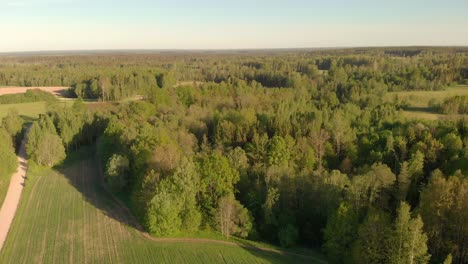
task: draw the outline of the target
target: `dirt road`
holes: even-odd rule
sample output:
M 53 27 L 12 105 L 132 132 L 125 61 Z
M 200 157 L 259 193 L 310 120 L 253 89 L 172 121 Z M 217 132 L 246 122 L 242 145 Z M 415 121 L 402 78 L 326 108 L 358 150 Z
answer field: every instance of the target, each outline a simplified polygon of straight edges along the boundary
M 0 87 L 0 96 L 2 95 L 11 94 L 26 93 L 27 90 L 33 89 L 37 89 L 52 93 L 56 96 L 62 96 L 62 94 L 69 88 L 67 87 Z
M 11 224 L 14 218 L 16 211 L 20 198 L 24 185 L 26 175 L 27 163 L 25 147 L 27 140 L 28 129 L 25 134 L 24 140 L 22 140 L 18 156 L 18 160 L 19 164 L 17 171 L 13 175 L 11 179 L 9 187 L 4 201 L 2 206 L 0 210 L 0 251 L 5 241 Z

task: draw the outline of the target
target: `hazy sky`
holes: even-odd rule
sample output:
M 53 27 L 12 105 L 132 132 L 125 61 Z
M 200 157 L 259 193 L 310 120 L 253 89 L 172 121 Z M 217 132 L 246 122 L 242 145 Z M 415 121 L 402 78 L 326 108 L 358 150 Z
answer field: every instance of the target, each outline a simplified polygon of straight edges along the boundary
M 364 46 L 427 45 L 468 45 L 468 0 L 308 0 L 200 0 L 196 1 L 178 0 L 0 0 L 0 51 L 61 50 L 92 49 L 209 49 L 274 48 Z

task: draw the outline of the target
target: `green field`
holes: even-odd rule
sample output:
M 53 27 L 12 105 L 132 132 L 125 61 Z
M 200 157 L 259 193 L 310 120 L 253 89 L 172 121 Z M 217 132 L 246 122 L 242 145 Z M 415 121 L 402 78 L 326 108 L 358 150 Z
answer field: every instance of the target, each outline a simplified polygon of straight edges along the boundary
M 47 109 L 47 102 L 40 102 L 25 103 L 11 104 L 0 104 L 0 119 L 6 116 L 10 108 L 11 109 L 16 109 L 21 117 L 27 121 L 33 120 L 37 118 L 41 114 L 45 113 Z M 88 101 L 84 101 L 85 105 L 91 110 L 96 109 L 108 108 L 113 106 L 113 103 L 104 102 Z M 59 104 L 65 107 L 71 106 L 75 100 L 60 100 Z
M 40 113 L 45 113 L 46 109 L 46 102 L 35 102 L 31 103 L 11 104 L 0 104 L 0 118 L 3 118 L 8 112 L 8 110 L 12 108 L 17 110 L 20 116 L 24 117 L 25 118 L 34 119 L 38 117 Z
M 291 253 L 266 251 L 255 247 L 193 239 L 184 240 L 156 239 L 151 238 L 136 228 L 133 219 L 125 208 L 118 203 L 101 187 L 96 163 L 89 149 L 86 153 L 82 153 L 81 157 L 86 156 L 85 160 L 75 157 L 59 170 L 47 169 L 31 164 L 17 214 L 4 247 L 0 255 L 0 263 L 325 263 L 315 255 L 299 256 Z
M 407 102 L 410 106 L 417 107 L 429 107 L 429 100 L 435 100 L 436 103 L 441 103 L 444 99 L 455 96 L 460 95 L 468 95 L 468 85 L 460 85 L 453 87 L 447 88 L 446 90 L 436 91 L 411 91 L 391 92 L 387 93 L 386 98 L 387 101 L 392 101 L 396 97 Z
M 409 106 L 401 113 L 405 117 L 411 119 L 439 120 L 446 119 L 454 119 L 459 118 L 463 115 L 446 115 L 435 112 L 430 106 L 430 102 L 438 104 L 442 103 L 446 98 L 463 95 L 468 95 L 468 85 L 458 85 L 460 86 L 451 87 L 441 91 L 412 91 L 390 92 L 386 94 L 385 99 L 388 102 L 393 102 L 397 98 Z

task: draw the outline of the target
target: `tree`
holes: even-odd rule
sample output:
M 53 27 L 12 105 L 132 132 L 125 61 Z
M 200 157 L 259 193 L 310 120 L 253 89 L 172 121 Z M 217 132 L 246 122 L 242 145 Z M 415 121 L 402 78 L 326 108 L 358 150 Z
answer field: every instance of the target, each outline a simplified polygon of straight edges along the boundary
M 295 164 L 298 166 L 300 170 L 305 171 L 313 171 L 316 163 L 314 150 L 311 145 L 307 142 L 307 138 L 303 137 L 297 140 L 296 148 L 295 151 L 295 155 L 292 156 L 295 157 Z
M 424 173 L 424 159 L 425 157 L 423 153 L 419 151 L 417 151 L 413 154 L 412 154 L 410 159 L 408 163 L 408 172 L 410 180 L 410 184 L 407 195 L 408 200 L 412 204 L 414 204 L 417 199 L 417 197 L 419 193 L 420 182 Z
M 431 177 L 426 187 L 422 190 L 421 194 L 419 211 L 424 219 L 425 226 L 429 239 L 429 245 L 433 254 L 435 259 L 441 262 L 447 254 L 452 254 L 455 263 L 461 263 L 465 262 L 468 255 L 468 242 L 466 239 L 468 236 L 468 179 L 458 176 L 451 176 L 446 179 L 440 171 L 435 171 Z
M 114 192 L 120 192 L 127 184 L 129 168 L 129 161 L 127 157 L 117 154 L 113 154 L 107 162 L 105 174 L 106 176 L 106 180 L 109 185 Z
M 381 163 L 377 163 L 372 165 L 370 170 L 366 174 L 354 176 L 352 179 L 351 185 L 348 194 L 350 196 L 350 200 L 354 202 L 355 206 L 358 208 L 376 203 L 377 201 L 381 201 L 382 205 L 386 205 L 388 201 L 389 197 L 389 189 L 394 183 L 396 179 L 395 176 L 387 165 Z
M 158 184 L 150 201 L 145 217 L 145 223 L 148 230 L 155 235 L 162 236 L 172 235 L 182 231 L 193 232 L 197 230 L 200 224 L 201 218 L 196 202 L 196 198 L 199 181 L 199 177 L 192 162 L 184 158 L 172 176 L 167 177 Z
M 61 140 L 59 136 L 48 133 L 43 134 L 40 138 L 36 148 L 36 155 L 35 153 L 36 162 L 41 165 L 52 166 L 57 164 L 61 162 L 65 159 L 65 150 Z
M 18 162 L 13 145 L 8 132 L 4 128 L 0 127 L 0 159 L 1 163 L 0 170 L 0 187 L 6 186 L 9 182 L 11 176 L 15 171 L 17 167 Z
M 159 236 L 171 235 L 177 233 L 180 229 L 182 222 L 179 216 L 179 214 L 182 208 L 182 203 L 178 194 L 174 192 L 169 181 L 163 181 L 158 187 L 154 196 L 149 203 L 149 207 L 146 214 L 146 225 L 149 231 L 153 234 Z
M 350 121 L 345 115 L 343 110 L 337 109 L 333 114 L 330 120 L 329 126 L 334 140 L 335 141 L 336 153 L 337 156 L 340 157 L 342 152 L 342 146 L 346 143 L 350 142 L 353 138 L 353 131 L 350 125 Z
M 360 226 L 358 232 L 358 237 L 353 246 L 353 257 L 356 263 L 387 263 L 389 235 L 391 234 L 391 220 L 388 214 L 378 209 L 370 209 L 365 220 Z
M 230 165 L 228 159 L 218 154 L 212 154 L 200 160 L 199 165 L 199 171 L 201 178 L 200 201 L 201 205 L 205 212 L 205 214 L 212 215 L 214 210 L 217 206 L 219 199 L 224 196 L 234 192 L 234 184 L 238 182 L 239 178 L 239 172 Z
M 323 247 L 330 259 L 337 263 L 343 262 L 343 260 L 351 258 L 351 247 L 357 235 L 356 231 L 358 228 L 358 216 L 353 208 L 349 205 L 342 202 L 336 212 L 330 217 L 324 230 L 324 241 Z
M 199 227 L 201 222 L 201 213 L 200 213 L 196 198 L 199 191 L 200 185 L 200 176 L 196 169 L 196 167 L 194 163 L 186 158 L 183 158 L 176 169 L 172 178 L 173 182 L 177 187 L 178 193 L 182 200 L 182 207 L 179 215 L 180 215 L 182 222 L 181 229 L 187 232 L 192 232 L 197 231 Z
M 313 131 L 311 136 L 311 140 L 316 156 L 316 160 L 318 164 L 318 170 L 321 171 L 323 170 L 323 159 L 325 152 L 325 145 L 329 138 L 330 138 L 329 134 L 326 130 L 322 129 L 317 130 L 319 131 Z
M 463 143 L 459 136 L 454 133 L 449 133 L 444 136 L 441 141 L 444 146 L 444 149 L 448 160 L 452 160 L 456 158 L 458 158 L 458 154 L 459 154 L 463 147 Z
M 106 101 L 110 99 L 109 91 L 110 85 L 110 81 L 108 77 L 106 76 L 100 76 L 99 79 L 98 83 L 101 93 L 101 99 L 104 101 Z M 117 100 L 121 98 L 114 98 L 114 100 L 117 99 Z
M 249 211 L 245 208 L 236 200 L 232 194 L 228 194 L 220 199 L 219 206 L 217 211 L 218 227 L 222 234 L 227 238 L 233 235 L 244 238 L 248 236 L 249 233 L 252 228 L 252 218 Z
M 290 158 L 290 148 L 287 144 L 284 138 L 280 136 L 273 136 L 275 137 L 271 138 L 269 142 L 267 147 L 268 149 L 267 155 L 268 159 L 268 164 L 269 166 L 276 165 L 288 165 L 288 162 Z
M 394 224 L 392 235 L 390 239 L 389 263 L 402 264 L 407 263 L 411 264 L 424 263 L 428 263 L 430 256 L 428 253 L 427 242 L 427 236 L 423 231 L 423 222 L 420 216 L 412 218 L 410 214 L 410 206 L 403 201 L 397 211 L 397 217 Z
M 21 133 L 23 122 L 21 118 L 19 117 L 18 112 L 16 109 L 12 108 L 10 110 L 9 108 L 7 115 L 3 118 L 2 123 L 3 128 L 4 128 L 9 135 L 15 145 L 16 145 L 18 138 L 19 134 Z
M 401 166 L 400 172 L 397 179 L 397 191 L 396 196 L 399 201 L 405 201 L 407 196 L 409 186 L 410 182 L 410 178 L 408 166 L 408 162 L 403 162 Z
M 50 118 L 46 116 L 41 116 L 38 121 L 33 123 L 28 134 L 28 139 L 26 147 L 26 152 L 29 158 L 37 162 L 38 164 L 46 166 L 53 166 L 60 163 L 64 160 L 66 156 L 64 147 L 61 138 L 57 135 L 54 124 Z
M 453 258 L 452 260 L 452 255 L 450 254 L 449 253 L 443 263 L 444 264 L 452 264 Z
M 157 83 L 160 88 L 169 88 L 173 87 L 176 83 L 176 82 L 172 73 L 170 72 L 166 72 L 168 73 L 162 73 L 157 75 L 156 77 Z
M 41 138 L 43 134 L 42 129 L 39 123 L 38 122 L 34 122 L 31 126 L 29 130 L 28 136 L 28 140 L 26 146 L 26 151 L 28 158 L 33 160 L 37 160 L 37 156 L 36 155 L 38 154 L 37 147 Z
M 299 233 L 297 228 L 293 225 L 293 224 L 289 223 L 284 227 L 280 228 L 278 235 L 279 241 L 281 246 L 286 247 L 290 247 L 296 244 L 297 241 L 299 237 Z

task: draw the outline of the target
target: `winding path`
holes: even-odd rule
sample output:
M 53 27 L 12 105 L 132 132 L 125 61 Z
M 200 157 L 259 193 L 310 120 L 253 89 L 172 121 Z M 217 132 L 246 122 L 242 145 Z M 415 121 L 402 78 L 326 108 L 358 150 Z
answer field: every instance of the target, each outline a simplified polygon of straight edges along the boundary
M 4 201 L 0 210 L 0 250 L 1 250 L 5 241 L 12 222 L 14 218 L 19 202 L 20 198 L 24 185 L 26 177 L 27 162 L 25 146 L 27 141 L 27 135 L 29 131 L 29 127 L 25 133 L 25 135 L 21 143 L 18 155 L 18 163 L 19 163 L 17 171 L 13 175 L 11 179 L 7 193 Z

